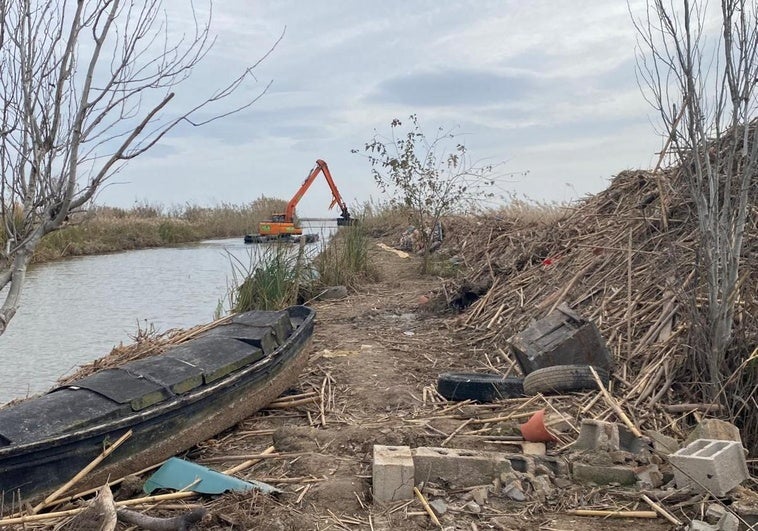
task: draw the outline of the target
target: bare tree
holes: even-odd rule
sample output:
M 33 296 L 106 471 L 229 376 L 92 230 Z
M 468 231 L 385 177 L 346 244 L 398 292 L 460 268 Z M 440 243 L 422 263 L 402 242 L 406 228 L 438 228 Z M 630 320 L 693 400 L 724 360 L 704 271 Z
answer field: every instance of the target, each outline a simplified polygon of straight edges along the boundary
M 732 340 L 735 302 L 738 294 L 742 248 L 747 216 L 750 206 L 751 189 L 757 183 L 758 145 L 755 137 L 756 87 L 758 83 L 758 7 L 753 0 L 723 0 L 714 8 L 695 0 L 685 0 L 681 3 L 652 0 L 648 3 L 646 17 L 634 18 L 639 37 L 638 69 L 644 91 L 653 107 L 658 110 L 676 162 L 695 207 L 701 244 L 698 250 L 699 262 L 707 284 L 707 303 L 703 328 L 698 343 L 693 345 L 706 372 L 710 397 L 714 398 L 722 388 L 725 357 Z
M 190 1 L 187 6 L 190 21 L 183 34 L 172 34 L 161 0 L 130 1 L 116 0 L 0 0 L 0 98 L 2 102 L 0 134 L 0 289 L 3 296 L 0 311 L 0 336 L 19 307 L 27 265 L 42 237 L 66 224 L 70 214 L 87 205 L 115 172 L 125 163 L 152 148 L 165 134 L 181 123 L 199 126 L 249 107 L 269 86 L 245 100 L 230 97 L 254 78 L 253 70 L 272 50 L 234 78 L 176 111 L 178 99 L 191 100 L 193 95 L 188 89 L 175 98 L 178 89 L 207 54 L 215 41 L 210 33 L 211 9 L 203 17 Z

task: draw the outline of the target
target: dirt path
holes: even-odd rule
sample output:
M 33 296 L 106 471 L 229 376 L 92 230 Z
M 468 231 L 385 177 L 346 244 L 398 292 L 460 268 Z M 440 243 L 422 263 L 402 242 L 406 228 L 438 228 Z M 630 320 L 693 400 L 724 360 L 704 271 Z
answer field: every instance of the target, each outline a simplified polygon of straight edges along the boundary
M 371 500 L 371 472 L 373 444 L 438 446 L 462 423 L 442 411 L 448 405 L 432 401 L 432 392 L 438 373 L 450 370 L 468 371 L 486 369 L 486 359 L 498 364 L 498 352 L 484 352 L 451 330 L 451 320 L 425 312 L 419 298 L 441 284 L 435 277 L 418 277 L 418 257 L 404 259 L 377 247 L 371 253 L 381 272 L 381 280 L 340 301 L 316 303 L 317 317 L 310 366 L 294 393 L 315 392 L 314 402 L 287 409 L 269 409 L 247 420 L 234 431 L 222 435 L 193 452 L 191 458 L 201 461 L 207 457 L 257 454 L 274 444 L 278 457 L 266 460 L 245 472 L 248 478 L 272 482 L 286 492 L 277 499 L 264 495 L 227 496 L 210 505 L 213 521 L 209 528 L 285 530 L 339 529 L 408 530 L 435 528 L 417 500 L 382 507 Z M 668 529 L 659 521 L 615 521 L 571 517 L 560 514 L 566 497 L 557 492 L 544 501 L 513 502 L 493 487 L 482 504 L 470 505 L 471 491 L 450 491 L 442 496 L 449 510 L 440 518 L 446 529 L 483 529 Z M 454 438 L 447 446 L 491 450 L 493 446 L 468 438 Z M 240 461 L 231 461 L 217 466 L 231 467 Z

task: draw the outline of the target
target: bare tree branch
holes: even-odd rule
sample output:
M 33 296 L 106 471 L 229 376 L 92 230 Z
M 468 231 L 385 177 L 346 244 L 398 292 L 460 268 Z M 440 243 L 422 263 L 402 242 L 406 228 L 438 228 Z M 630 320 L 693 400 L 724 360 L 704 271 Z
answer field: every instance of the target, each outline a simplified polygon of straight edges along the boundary
M 256 94 L 235 100 L 237 95 L 249 82 L 256 82 L 253 70 L 273 52 L 283 33 L 262 57 L 228 81 L 184 109 L 176 109 L 176 90 L 208 55 L 215 41 L 211 34 L 211 4 L 205 17 L 191 4 L 189 31 L 177 37 L 172 37 L 162 1 L 126 2 L 122 0 L 0 0 L 0 119 L 0 289 L 5 287 L 0 313 L 0 336 L 5 331 L 20 303 L 26 268 L 43 236 L 66 225 L 70 213 L 87 205 L 122 165 L 150 149 L 181 122 L 199 126 L 247 109 L 265 93 L 270 83 Z

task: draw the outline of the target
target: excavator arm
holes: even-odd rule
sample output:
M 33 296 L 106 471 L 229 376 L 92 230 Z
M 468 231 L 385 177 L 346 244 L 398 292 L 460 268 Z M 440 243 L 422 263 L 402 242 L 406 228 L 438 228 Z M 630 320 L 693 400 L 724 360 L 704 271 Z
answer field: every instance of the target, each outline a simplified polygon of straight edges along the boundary
M 318 158 L 315 166 L 311 171 L 306 179 L 287 205 L 284 216 L 284 221 L 289 223 L 293 222 L 295 209 L 297 205 L 313 182 L 318 177 L 319 173 L 323 173 L 332 193 L 332 200 L 329 209 L 332 209 L 335 205 L 339 205 L 342 219 L 349 220 L 350 216 L 348 209 L 341 196 L 334 182 L 326 162 Z

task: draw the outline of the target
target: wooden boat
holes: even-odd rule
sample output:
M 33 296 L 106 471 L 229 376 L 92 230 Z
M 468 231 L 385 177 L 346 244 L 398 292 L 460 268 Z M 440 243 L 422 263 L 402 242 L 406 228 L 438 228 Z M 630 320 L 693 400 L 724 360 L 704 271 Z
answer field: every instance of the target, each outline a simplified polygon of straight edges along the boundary
M 229 322 L 211 329 L 158 355 L 127 363 L 116 369 L 106 369 L 44 394 L 0 410 L 0 492 L 7 507 L 12 499 L 29 501 L 50 492 L 70 479 L 100 454 L 103 449 L 130 430 L 134 433 L 95 469 L 79 487 L 96 486 L 145 468 L 183 451 L 233 426 L 265 406 L 296 382 L 307 361 L 315 311 L 302 305 L 276 312 L 255 311 L 236 315 Z

